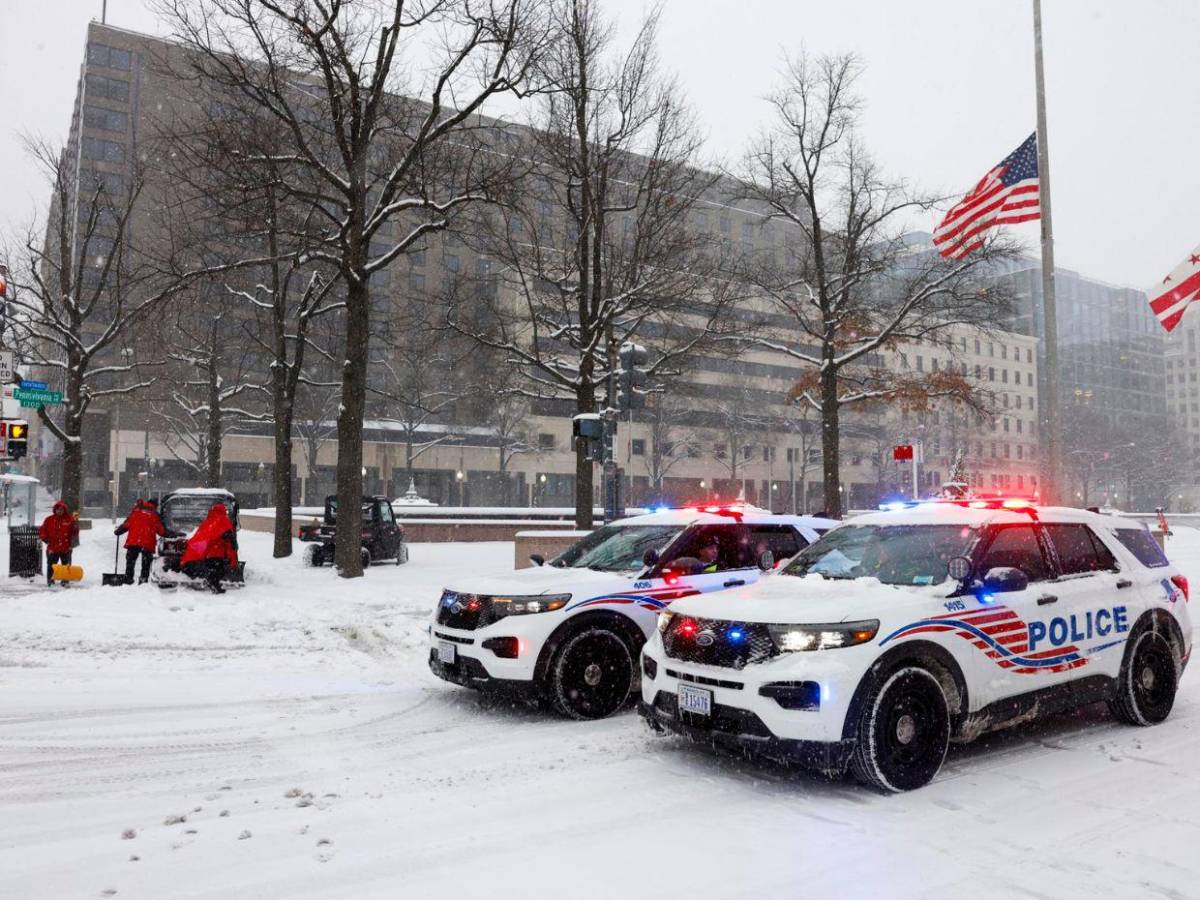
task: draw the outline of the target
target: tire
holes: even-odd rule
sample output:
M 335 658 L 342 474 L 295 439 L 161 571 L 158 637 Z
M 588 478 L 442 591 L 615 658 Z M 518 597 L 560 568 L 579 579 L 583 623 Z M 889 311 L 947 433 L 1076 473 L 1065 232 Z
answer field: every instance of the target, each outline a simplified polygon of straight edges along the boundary
M 407 544 L 403 542 L 401 542 L 397 549 L 395 563 L 398 566 L 407 563 L 409 556 Z
M 1118 677 L 1117 694 L 1106 703 L 1115 719 L 1124 723 L 1139 726 L 1148 726 L 1162 723 L 1172 710 L 1178 683 L 1179 667 L 1174 647 L 1168 636 L 1150 627 L 1137 633 L 1130 641 Z
M 319 567 L 323 565 L 324 561 L 323 555 L 320 547 L 315 545 L 307 548 L 305 552 L 304 559 L 305 565 L 312 567 Z
M 549 693 L 555 709 L 564 716 L 577 720 L 600 719 L 613 714 L 627 702 L 634 684 L 634 654 L 625 639 L 614 629 L 596 625 L 584 628 L 566 638 L 555 654 L 550 666 Z
M 856 742 L 849 767 L 857 779 L 884 792 L 896 793 L 921 787 L 929 783 L 940 770 L 948 749 L 950 733 L 950 710 L 942 685 L 929 670 L 915 666 L 904 666 L 891 673 L 869 691 L 858 724 Z
M 370 567 L 372 563 L 372 556 L 370 550 L 365 547 L 361 549 L 361 555 L 362 567 L 364 570 Z

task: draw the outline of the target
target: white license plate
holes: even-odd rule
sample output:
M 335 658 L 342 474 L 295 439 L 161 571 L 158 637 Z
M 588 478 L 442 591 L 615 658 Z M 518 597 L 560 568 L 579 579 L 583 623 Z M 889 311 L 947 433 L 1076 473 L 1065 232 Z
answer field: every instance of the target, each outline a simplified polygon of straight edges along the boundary
M 452 642 L 446 641 L 438 641 L 437 647 L 438 659 L 441 663 L 450 665 L 456 663 L 456 646 Z
M 710 716 L 712 712 L 712 691 L 681 684 L 678 689 L 678 706 L 680 711 L 697 715 Z

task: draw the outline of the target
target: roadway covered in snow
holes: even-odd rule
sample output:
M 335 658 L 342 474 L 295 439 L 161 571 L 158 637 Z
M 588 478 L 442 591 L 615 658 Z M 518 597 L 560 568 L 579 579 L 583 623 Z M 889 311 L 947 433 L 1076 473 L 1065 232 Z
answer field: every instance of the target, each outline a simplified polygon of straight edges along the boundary
M 499 897 L 1029 896 L 1196 896 L 1200 889 L 1200 779 L 1200 673 L 1189 669 L 1171 720 L 1152 730 L 1119 726 L 1098 706 L 956 747 L 933 785 L 911 794 L 885 798 L 860 787 L 728 757 L 648 733 L 632 711 L 596 723 L 576 723 L 495 702 L 435 680 L 425 665 L 425 624 L 441 587 L 456 571 L 511 568 L 510 544 L 416 544 L 407 567 L 380 566 L 350 584 L 293 560 L 270 560 L 270 534 L 243 533 L 249 584 L 222 596 L 152 587 L 101 588 L 98 577 L 112 565 L 112 533 L 103 521 L 83 536 L 84 585 L 48 592 L 40 585 L 0 579 L 0 897 L 230 898 Z M 1168 550 L 1200 586 L 1200 532 L 1184 528 Z M 7 535 L 1 533 L 0 566 L 7 572 Z

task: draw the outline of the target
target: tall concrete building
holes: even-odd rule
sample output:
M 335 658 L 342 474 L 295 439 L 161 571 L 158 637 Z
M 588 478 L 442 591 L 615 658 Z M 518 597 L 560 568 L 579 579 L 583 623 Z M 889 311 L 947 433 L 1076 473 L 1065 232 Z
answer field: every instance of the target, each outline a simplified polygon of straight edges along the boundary
M 734 357 L 712 353 L 693 360 L 684 379 L 621 422 L 616 455 L 625 472 L 630 502 L 746 497 L 773 509 L 817 509 L 821 501 L 819 424 L 788 402 L 787 393 L 804 372 L 785 354 L 756 349 Z M 926 451 L 920 489 L 927 492 L 947 476 L 959 450 L 974 482 L 985 489 L 1023 489 L 1036 487 L 1035 385 L 1038 369 L 1034 341 L 1022 334 L 985 336 L 959 330 L 937 344 L 896 348 L 879 357 L 885 364 L 917 372 L 954 368 L 992 394 L 996 416 L 978 417 L 936 407 L 918 415 L 898 408 L 864 409 L 844 416 L 842 475 L 848 508 L 873 504 L 886 495 L 911 491 L 909 473 L 887 462 L 892 442 L 921 441 Z M 441 504 L 568 506 L 575 491 L 569 403 L 537 400 L 522 410 L 517 433 L 507 431 L 466 401 L 408 427 L 385 409 L 366 423 L 364 461 L 367 491 L 399 495 L 409 486 L 409 452 L 418 449 L 412 473 L 418 492 Z M 178 84 L 168 85 L 152 60 L 170 48 L 158 39 L 93 22 L 89 26 L 67 154 L 76 163 L 75 190 L 94 184 L 98 177 L 122 179 L 146 153 L 162 103 L 190 103 Z M 197 481 L 186 451 L 156 424 L 145 399 L 120 406 L 96 402 L 85 426 L 89 445 L 105 451 L 87 456 L 84 503 L 97 508 L 125 504 L 137 493 L 157 492 Z M 459 234 L 433 236 L 423 250 L 406 255 L 371 281 L 383 311 L 406 297 L 433 297 L 460 278 L 491 279 L 495 262 Z M 696 204 L 691 225 L 720 246 L 747 254 L 776 254 L 790 238 L 785 227 L 715 189 Z M 249 505 L 268 503 L 273 457 L 269 426 L 247 421 L 225 438 L 222 480 Z M 292 462 L 297 495 L 311 505 L 333 490 L 336 456 L 331 411 L 316 411 L 297 436 Z M 53 478 L 55 446 L 44 433 L 35 456 Z M 557 227 L 549 215 L 543 225 L 551 241 Z M 790 340 L 806 341 L 798 327 Z

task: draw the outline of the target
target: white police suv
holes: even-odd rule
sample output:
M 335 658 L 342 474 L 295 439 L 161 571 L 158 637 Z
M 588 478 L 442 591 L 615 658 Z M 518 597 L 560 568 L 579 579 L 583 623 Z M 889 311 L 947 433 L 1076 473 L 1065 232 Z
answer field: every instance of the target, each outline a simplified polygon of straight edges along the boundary
M 859 779 L 886 791 L 901 791 L 925 785 L 939 772 L 950 741 L 968 741 L 982 732 L 1103 699 L 1118 720 L 1140 726 L 1166 719 L 1192 645 L 1187 581 L 1169 562 L 1146 527 L 1134 520 L 1013 500 L 934 501 L 861 516 L 833 530 L 750 589 L 681 600 L 660 616 L 658 632 L 643 648 L 641 713 L 652 727 L 805 763 L 833 775 L 850 769 Z
M 760 562 L 791 557 L 838 523 L 820 518 L 777 515 L 750 507 L 709 506 L 701 508 L 672 509 L 620 520 L 599 528 L 548 564 L 487 578 L 464 574 L 443 591 L 430 626 L 429 666 L 440 678 L 466 686 L 505 689 L 551 704 L 567 716 L 581 719 L 605 717 L 620 708 L 637 686 L 639 649 L 654 630 L 657 613 L 682 596 L 723 591 L 755 582 L 761 574 Z

